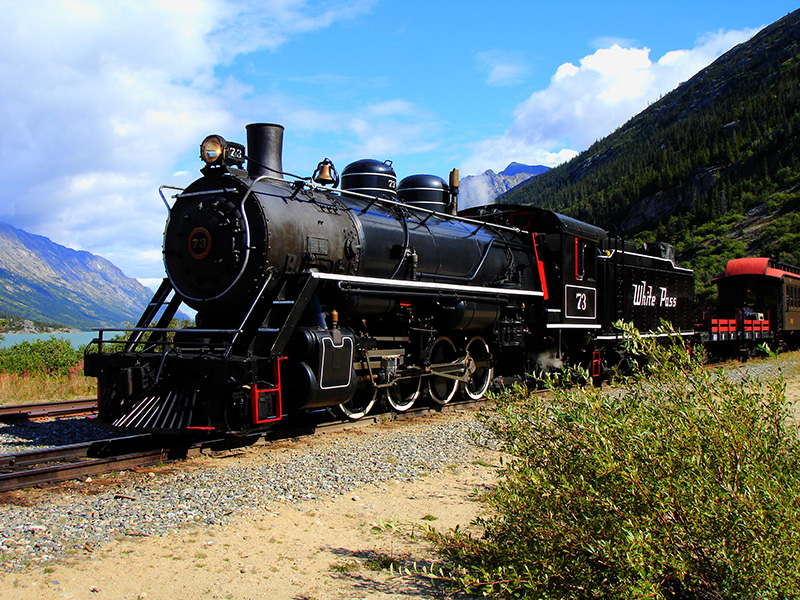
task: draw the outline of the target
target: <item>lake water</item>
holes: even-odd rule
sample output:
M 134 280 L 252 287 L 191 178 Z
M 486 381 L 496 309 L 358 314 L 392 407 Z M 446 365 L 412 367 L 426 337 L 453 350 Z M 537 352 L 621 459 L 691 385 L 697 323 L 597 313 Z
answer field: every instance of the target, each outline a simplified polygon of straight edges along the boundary
M 41 339 L 46 340 L 52 337 L 67 339 L 73 347 L 77 349 L 88 343 L 97 336 L 97 332 L 80 332 L 78 333 L 56 333 L 34 334 L 3 334 L 3 338 L 0 342 L 0 348 L 4 348 L 26 341 L 33 341 Z

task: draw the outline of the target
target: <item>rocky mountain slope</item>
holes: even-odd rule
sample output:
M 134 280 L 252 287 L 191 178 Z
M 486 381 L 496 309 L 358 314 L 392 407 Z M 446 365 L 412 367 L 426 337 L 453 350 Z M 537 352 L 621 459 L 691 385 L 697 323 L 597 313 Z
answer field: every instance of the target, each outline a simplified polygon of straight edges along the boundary
M 463 209 L 492 203 L 497 197 L 518 185 L 549 170 L 548 167 L 538 165 L 534 166 L 513 162 L 504 170 L 497 174 L 490 169 L 479 175 L 465 177 L 461 179 L 459 191 L 459 207 Z
M 136 322 L 152 295 L 152 291 L 124 273 L 109 261 L 85 251 L 78 251 L 56 244 L 46 237 L 34 235 L 0 222 L 0 311 L 29 319 L 58 323 L 70 327 L 87 330 L 98 326 L 119 326 Z

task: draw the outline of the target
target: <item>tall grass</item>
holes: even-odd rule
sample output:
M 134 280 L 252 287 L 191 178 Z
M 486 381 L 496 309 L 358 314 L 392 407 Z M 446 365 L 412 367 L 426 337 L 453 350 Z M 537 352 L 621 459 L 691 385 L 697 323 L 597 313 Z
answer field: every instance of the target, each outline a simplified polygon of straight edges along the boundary
M 83 375 L 83 349 L 73 349 L 67 340 L 52 338 L 48 340 L 27 341 L 0 350 L 0 404 L 17 404 L 53 400 L 63 400 L 94 397 L 96 393 L 96 380 Z
M 0 373 L 0 405 L 21 404 L 54 400 L 65 400 L 91 398 L 96 396 L 96 379 L 83 375 L 81 362 L 80 367 L 66 375 L 43 372 L 31 374 Z

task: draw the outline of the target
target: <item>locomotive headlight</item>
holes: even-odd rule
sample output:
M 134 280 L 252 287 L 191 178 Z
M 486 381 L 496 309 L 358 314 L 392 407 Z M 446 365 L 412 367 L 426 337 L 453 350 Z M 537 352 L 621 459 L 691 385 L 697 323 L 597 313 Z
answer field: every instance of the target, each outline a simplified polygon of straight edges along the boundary
M 226 142 L 221 136 L 215 135 L 210 135 L 204 139 L 200 147 L 200 157 L 207 165 L 215 164 L 222 159 Z
M 200 147 L 200 158 L 208 165 L 240 166 L 244 163 L 245 157 L 245 148 L 240 144 L 226 141 L 222 136 L 214 134 L 206 137 L 203 141 Z

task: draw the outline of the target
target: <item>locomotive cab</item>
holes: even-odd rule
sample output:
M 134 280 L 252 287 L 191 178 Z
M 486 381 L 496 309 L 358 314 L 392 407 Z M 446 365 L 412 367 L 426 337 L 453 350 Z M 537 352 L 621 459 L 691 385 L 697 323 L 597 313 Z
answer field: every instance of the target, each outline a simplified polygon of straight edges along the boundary
M 515 207 L 509 218 L 512 224 L 527 232 L 530 236 L 547 292 L 544 304 L 546 334 L 554 339 L 558 357 L 565 351 L 572 356 L 573 360 L 591 344 L 591 331 L 600 329 L 598 297 L 598 253 L 607 235 L 604 230 L 557 213 L 534 208 Z

